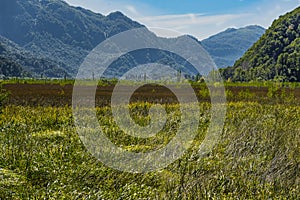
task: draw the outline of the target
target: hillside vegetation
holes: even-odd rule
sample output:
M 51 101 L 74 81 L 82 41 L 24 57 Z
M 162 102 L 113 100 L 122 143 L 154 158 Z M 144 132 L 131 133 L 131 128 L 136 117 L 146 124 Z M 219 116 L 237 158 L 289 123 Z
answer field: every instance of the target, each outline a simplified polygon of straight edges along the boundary
M 269 80 L 289 81 L 293 82 L 300 81 L 300 6 L 298 8 L 274 21 L 272 25 L 260 39 L 246 52 L 244 56 L 235 63 L 233 67 L 230 67 L 221 71 L 225 79 L 230 79 L 234 81 Z
M 65 66 L 63 63 L 51 60 L 47 58 L 36 57 L 31 53 L 20 47 L 13 42 L 5 38 L 0 36 L 0 74 L 5 77 L 55 77 L 60 78 L 69 76 L 67 72 L 63 69 Z
M 78 68 L 87 54 L 91 50 L 106 38 L 121 32 L 134 28 L 142 27 L 143 26 L 128 18 L 119 12 L 114 12 L 107 16 L 97 14 L 83 8 L 70 6 L 65 2 L 61 0 L 2 0 L 0 3 L 0 35 L 12 41 L 22 48 L 28 51 L 36 57 L 45 58 L 56 61 L 62 64 L 63 69 L 73 76 L 77 73 Z M 41 69 L 43 66 L 38 65 Z
M 64 1 L 60 0 L 2 0 L 0 3 L 0 27 L 6 27 L 0 29 L 0 36 L 10 43 L 14 43 L 13 46 L 18 48 L 12 48 L 4 54 L 0 54 L 1 57 L 11 63 L 16 63 L 19 67 L 12 67 L 12 64 L 4 64 L 1 66 L 8 66 L 9 70 L 2 68 L 2 75 L 7 76 L 16 76 L 21 77 L 29 74 L 34 77 L 40 77 L 42 74 L 47 77 L 63 77 L 67 74 L 72 77 L 76 76 L 78 68 L 90 51 L 100 43 L 110 37 L 124 31 L 144 26 L 132 20 L 124 15 L 120 12 L 114 12 L 106 16 L 92 12 L 83 8 L 71 6 Z M 263 28 L 256 26 L 250 26 L 240 29 L 229 29 L 225 31 L 200 42 L 203 46 L 211 55 L 218 67 L 226 67 L 233 64 L 264 32 Z M 151 58 L 142 57 L 142 63 L 139 57 L 133 59 L 132 55 L 127 60 L 121 59 L 115 65 L 111 67 L 108 73 L 112 77 L 117 77 L 129 68 L 138 64 L 143 63 L 157 62 L 174 66 L 174 63 L 183 63 L 178 59 L 174 59 L 165 53 L 157 51 L 151 51 Z M 184 66 L 185 70 L 177 66 L 180 71 L 191 71 L 189 66 Z M 147 52 L 139 52 L 139 55 Z M 189 73 L 189 75 L 195 75 L 195 73 Z M 4 45 L 9 46 L 6 42 Z

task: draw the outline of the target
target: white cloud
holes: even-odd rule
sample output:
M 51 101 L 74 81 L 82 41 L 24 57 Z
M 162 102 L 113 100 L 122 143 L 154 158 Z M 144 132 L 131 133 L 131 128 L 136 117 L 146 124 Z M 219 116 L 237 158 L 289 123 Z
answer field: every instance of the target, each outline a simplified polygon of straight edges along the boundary
M 203 39 L 211 35 L 230 27 L 238 25 L 232 23 L 238 19 L 243 18 L 248 16 L 248 14 L 238 14 L 214 15 L 208 16 L 210 15 L 196 14 L 185 14 L 183 15 L 167 15 L 157 16 L 145 17 L 137 18 L 138 21 L 151 27 L 161 27 L 175 30 L 180 32 L 184 34 L 188 34 L 193 35 L 199 38 L 199 39 Z
M 240 11 L 236 13 L 228 14 L 212 15 L 198 14 L 164 15 L 145 17 L 142 16 L 135 18 L 140 22 L 150 26 L 160 27 L 173 29 L 181 32 L 185 34 L 189 34 L 194 36 L 201 40 L 213 35 L 230 27 L 234 27 L 236 28 L 243 27 L 249 25 L 259 25 L 268 28 L 272 23 L 276 19 L 281 15 L 285 14 L 286 12 L 290 11 L 299 6 L 298 2 L 294 0 L 281 0 L 277 1 L 265 0 L 258 4 Z
M 140 15 L 135 7 L 131 5 L 126 5 L 125 8 L 134 15 L 138 15 L 136 16 Z
M 164 15 L 165 11 L 135 0 L 84 0 L 86 1 L 78 0 L 65 0 L 73 5 L 78 5 L 106 15 L 111 12 L 118 10 L 135 20 L 149 27 L 157 27 L 175 30 L 184 34 L 189 34 L 201 39 L 207 38 L 209 36 L 217 33 L 231 27 L 243 27 L 249 25 L 260 25 L 265 27 L 269 27 L 274 19 L 283 14 L 296 8 L 299 4 L 300 0 L 280 0 L 276 1 L 272 0 L 263 0 L 255 5 L 239 10 L 235 13 L 227 14 L 220 14 L 212 15 L 200 13 L 175 14 L 173 15 Z
M 100 13 L 106 15 L 114 11 L 120 11 L 133 18 L 137 16 L 137 15 L 141 16 L 141 12 L 144 15 L 150 15 L 150 13 L 158 14 L 156 13 L 161 11 L 158 11 L 160 10 L 152 7 L 152 6 L 133 0 L 82 0 L 64 0 L 67 2 L 72 5 L 79 6 L 92 10 L 92 11 Z

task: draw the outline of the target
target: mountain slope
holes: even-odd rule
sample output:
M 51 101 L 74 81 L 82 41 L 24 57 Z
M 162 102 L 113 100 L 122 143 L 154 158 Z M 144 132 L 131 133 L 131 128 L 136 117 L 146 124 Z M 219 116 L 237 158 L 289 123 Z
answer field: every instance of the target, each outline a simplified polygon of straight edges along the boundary
M 28 57 L 42 58 L 51 61 L 56 61 L 44 72 L 43 66 L 34 65 L 30 64 L 24 67 L 24 62 L 19 64 L 26 70 L 34 75 L 39 75 L 43 73 L 47 76 L 52 77 L 63 76 L 57 68 L 62 69 L 73 77 L 75 76 L 80 65 L 88 53 L 101 42 L 107 38 L 124 31 L 144 26 L 130 19 L 119 12 L 110 13 L 107 17 L 79 7 L 73 7 L 61 0 L 1 0 L 0 5 L 0 34 L 15 43 L 20 48 L 27 51 L 32 55 Z M 256 26 L 251 26 L 240 29 L 230 29 L 209 38 L 201 42 L 204 47 L 211 55 L 218 67 L 224 67 L 230 65 L 244 53 L 258 38 L 264 30 L 260 27 Z M 152 57 L 149 61 L 153 61 L 161 59 L 159 54 L 153 52 Z M 116 66 L 111 69 L 121 75 L 122 71 Z M 132 66 L 133 62 L 131 64 L 123 59 L 122 64 L 126 63 L 127 66 Z M 164 64 L 169 64 L 165 61 Z
M 119 12 L 110 13 L 107 17 L 79 7 L 73 7 L 60 0 L 3 0 L 0 5 L 0 34 L 7 38 L 37 57 L 47 58 L 59 62 L 65 71 L 66 71 L 74 77 L 80 65 L 88 53 L 97 45 L 107 38 L 119 33 L 130 29 L 144 27 L 143 25 L 133 21 Z M 119 59 L 110 68 L 110 72 L 106 72 L 108 77 L 118 77 L 127 70 L 139 64 L 155 62 L 170 65 L 181 71 L 185 75 L 194 76 L 197 74 L 191 65 L 183 65 L 183 61 L 177 57 L 166 52 L 149 50 L 134 52 L 130 55 Z M 41 72 L 36 68 L 29 71 L 39 74 Z M 146 52 L 147 56 L 142 53 Z
M 36 56 L 44 57 L 64 63 L 66 69 L 73 77 L 76 73 L 78 68 L 88 52 L 105 39 L 115 34 L 134 28 L 142 27 L 143 26 L 131 20 L 119 12 L 112 13 L 108 16 L 104 16 L 79 7 L 73 7 L 60 0 L 1 0 L 0 7 L 0 35 L 5 37 L 14 42 L 21 47 L 31 52 Z
M 272 25 L 260 39 L 260 40 L 253 45 L 245 54 L 242 58 L 237 61 L 234 66 L 221 71 L 225 79 L 231 78 L 234 81 L 266 80 L 270 80 L 274 79 L 282 81 L 300 81 L 300 6 L 293 11 L 288 13 L 274 21 Z
M 30 77 L 30 76 L 37 77 L 43 76 L 50 77 L 55 77 L 60 78 L 69 75 L 63 68 L 65 67 L 63 63 L 59 63 L 45 58 L 38 58 L 36 57 L 13 42 L 1 36 L 0 37 L 0 58 L 1 62 L 0 69 L 0 75 L 7 77 L 25 77 L 23 76 Z
M 225 67 L 232 66 L 236 60 L 238 60 L 258 39 L 262 36 L 265 31 L 264 27 L 256 26 L 249 26 L 237 29 L 231 28 L 223 32 L 219 33 L 204 40 L 201 43 L 203 46 L 211 56 L 219 68 L 223 68 Z

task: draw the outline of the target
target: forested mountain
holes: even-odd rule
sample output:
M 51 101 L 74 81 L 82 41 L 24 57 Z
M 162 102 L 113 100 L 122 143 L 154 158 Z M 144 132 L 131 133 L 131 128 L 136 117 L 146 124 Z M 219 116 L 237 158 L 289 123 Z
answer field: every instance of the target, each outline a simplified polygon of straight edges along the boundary
M 119 12 L 112 13 L 107 16 L 101 15 L 79 7 L 72 7 L 62 0 L 0 0 L 0 35 L 8 42 L 0 43 L 9 50 L 3 51 L 1 55 L 2 68 L 8 76 L 17 76 L 30 75 L 39 77 L 42 75 L 49 77 L 63 77 L 67 74 L 73 77 L 75 76 L 80 65 L 88 53 L 96 46 L 107 38 L 124 31 L 144 26 L 130 19 Z M 211 55 L 218 67 L 224 67 L 230 65 L 244 53 L 248 47 L 250 47 L 264 30 L 260 27 L 256 26 L 251 26 L 240 29 L 230 29 L 224 32 L 211 37 L 201 42 L 204 47 Z M 148 61 L 162 60 L 163 64 L 172 64 L 177 60 L 166 54 L 167 59 L 161 58 L 160 54 L 152 52 L 151 57 Z M 127 60 L 121 59 L 114 64 L 133 66 L 133 64 L 138 64 L 137 59 Z M 116 74 L 121 74 L 126 68 L 119 69 L 118 66 L 112 66 L 111 71 Z M 10 62 L 9 74 L 5 67 L 7 62 Z M 139 63 L 147 63 L 146 59 Z M 14 74 L 12 69 L 17 69 Z
M 79 7 L 73 7 L 60 0 L 5 0 L 1 2 L 0 25 L 0 34 L 17 44 L 11 45 L 19 48 L 8 48 L 12 51 L 7 51 L 2 56 L 11 61 L 17 63 L 19 68 L 30 73 L 34 76 L 39 76 L 43 74 L 48 77 L 55 77 L 59 76 L 64 77 L 64 73 L 59 73 L 58 69 L 63 69 L 72 76 L 75 76 L 80 65 L 89 52 L 100 43 L 107 38 L 124 31 L 145 26 L 133 21 L 119 12 L 110 13 L 107 17 Z M 124 56 L 116 61 L 109 69 L 106 73 L 107 77 L 118 77 L 131 68 L 139 64 L 155 62 L 174 66 L 184 73 L 197 75 L 190 65 L 183 68 L 183 62 L 179 58 L 162 51 L 154 51 L 149 49 L 144 51 L 135 52 L 128 56 Z M 58 68 L 48 62 L 45 66 L 45 60 L 38 61 L 35 59 L 34 64 L 27 62 L 34 59 L 31 55 L 40 58 L 46 58 L 49 60 L 54 60 L 59 63 Z M 4 73 L 8 76 L 15 76 L 23 73 Z M 143 52 L 148 55 L 143 57 Z M 45 73 L 44 67 L 48 67 Z M 31 52 L 29 53 L 22 53 L 25 51 Z M 25 59 L 26 55 L 29 58 Z
M 214 60 L 216 64 L 219 68 L 225 68 L 223 67 L 233 66 L 234 62 L 243 56 L 244 53 L 264 34 L 265 30 L 263 27 L 257 26 L 249 26 L 237 29 L 233 28 L 228 29 L 223 32 L 219 33 L 204 40 L 201 43 L 211 56 Z
M 226 79 L 230 78 L 234 81 L 268 80 L 292 81 L 290 82 L 300 81 L 300 6 L 293 11 L 288 13 L 274 21 L 272 25 L 260 39 L 246 52 L 244 56 L 235 63 L 233 67 L 221 70 L 222 74 Z
M 5 44 L 1 41 L 5 39 L 1 37 L 0 37 L 0 76 L 4 76 L 4 77 L 9 76 L 21 77 L 21 76 L 25 75 L 30 76 L 30 74 L 24 70 L 22 66 L 12 61 L 12 58 L 8 57 L 7 54 L 7 48 Z M 1 78 L 3 77 L 0 77 Z
M 65 70 L 73 76 L 76 74 L 78 68 L 88 52 L 101 42 L 108 37 L 126 30 L 143 26 L 128 18 L 119 12 L 112 13 L 108 16 L 104 16 L 79 7 L 73 7 L 60 0 L 1 0 L 0 5 L 0 35 L 12 41 L 21 47 L 38 57 L 47 58 L 62 63 Z
M 60 78 L 65 76 L 69 76 L 67 72 L 64 70 L 65 66 L 63 63 L 59 63 L 45 58 L 38 58 L 36 57 L 13 42 L 5 38 L 0 36 L 0 74 L 6 77 L 39 77 L 43 76 L 50 77 L 55 77 Z

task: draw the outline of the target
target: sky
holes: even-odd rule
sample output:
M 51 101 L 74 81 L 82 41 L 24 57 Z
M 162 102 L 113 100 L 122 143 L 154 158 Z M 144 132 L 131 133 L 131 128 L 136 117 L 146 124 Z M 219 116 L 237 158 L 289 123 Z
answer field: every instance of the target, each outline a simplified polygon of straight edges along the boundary
M 244 27 L 248 25 L 259 25 L 268 28 L 275 19 L 287 12 L 291 11 L 300 5 L 300 0 L 64 0 L 74 6 L 80 6 L 105 15 L 115 11 L 120 11 L 132 19 L 151 28 L 152 27 L 167 29 L 184 34 L 192 35 L 200 40 L 207 38 L 212 35 L 225 30 L 228 28 L 237 28 Z

